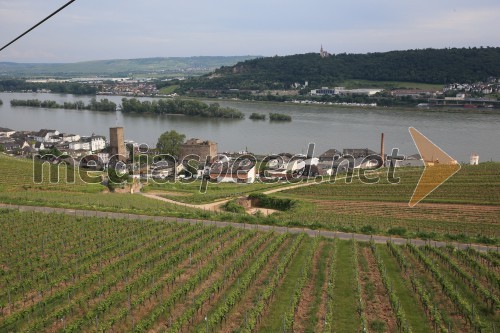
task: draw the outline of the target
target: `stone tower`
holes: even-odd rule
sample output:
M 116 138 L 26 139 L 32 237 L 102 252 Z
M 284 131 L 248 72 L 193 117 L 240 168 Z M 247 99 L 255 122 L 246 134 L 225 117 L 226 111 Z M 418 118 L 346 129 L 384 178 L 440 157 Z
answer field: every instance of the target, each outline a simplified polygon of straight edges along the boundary
M 124 128 L 122 127 L 112 127 L 114 128 L 110 128 L 110 156 L 114 156 L 115 155 L 119 156 L 117 160 L 123 161 L 127 159 L 127 152 L 125 147 L 124 138 Z

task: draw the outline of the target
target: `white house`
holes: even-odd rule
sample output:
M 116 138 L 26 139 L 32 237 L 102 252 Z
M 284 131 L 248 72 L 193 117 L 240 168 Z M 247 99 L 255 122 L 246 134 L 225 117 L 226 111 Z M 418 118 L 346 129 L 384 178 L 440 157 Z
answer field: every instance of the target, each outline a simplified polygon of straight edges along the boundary
M 166 167 L 162 168 L 157 168 L 153 170 L 152 174 L 152 178 L 157 179 L 164 179 L 170 176 L 174 175 L 174 167 Z
M 90 137 L 81 137 L 80 140 L 71 142 L 69 144 L 69 149 L 78 150 L 84 150 L 93 152 L 97 152 L 103 150 L 106 146 L 106 142 L 104 137 L 102 136 L 94 135 Z
M 93 135 L 90 137 L 91 141 L 91 148 L 92 152 L 94 152 L 102 150 L 106 147 L 106 141 L 104 136 L 97 135 Z
M 239 160 L 227 163 L 216 163 L 211 167 L 210 172 L 210 178 L 218 182 L 247 183 L 254 183 L 256 176 L 256 172 L 255 163 L 249 159 L 245 159 L 243 160 Z
M 61 139 L 59 135 L 53 135 L 51 136 L 45 140 L 43 141 L 46 143 L 51 143 L 53 144 L 58 143 L 62 140 Z
M 79 141 L 81 137 L 80 136 L 80 135 L 71 134 L 61 133 L 63 134 L 59 134 L 59 137 L 62 142 L 70 142 Z
M 53 136 L 57 136 L 60 134 L 58 130 L 43 129 L 38 132 L 34 134 L 34 140 L 38 142 L 49 142 Z
M 84 140 L 84 138 L 83 138 L 78 141 L 70 142 L 69 145 L 69 149 L 77 151 L 78 150 L 92 151 L 91 150 L 90 140 Z
M 47 148 L 45 147 L 43 142 L 36 142 L 33 147 L 36 151 L 44 150 Z

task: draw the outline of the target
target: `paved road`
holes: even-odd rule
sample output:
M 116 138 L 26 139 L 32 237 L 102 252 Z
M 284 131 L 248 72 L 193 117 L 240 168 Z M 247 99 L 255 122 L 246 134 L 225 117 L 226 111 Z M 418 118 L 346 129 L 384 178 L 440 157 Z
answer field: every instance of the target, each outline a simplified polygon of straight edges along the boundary
M 312 237 L 321 236 L 329 238 L 336 238 L 344 240 L 354 239 L 358 241 L 368 242 L 373 239 L 374 243 L 386 243 L 389 239 L 396 244 L 403 244 L 410 242 L 418 246 L 428 244 L 440 247 L 451 245 L 461 249 L 472 247 L 477 250 L 482 251 L 492 250 L 499 252 L 498 246 L 489 246 L 477 244 L 469 244 L 452 242 L 426 241 L 419 239 L 408 239 L 375 235 L 372 236 L 363 234 L 349 233 L 301 228 L 292 228 L 276 226 L 261 225 L 205 220 L 143 215 L 85 210 L 81 210 L 60 208 L 31 206 L 24 206 L 5 204 L 0 204 L 0 208 L 18 209 L 20 211 L 30 211 L 46 213 L 59 213 L 77 216 L 102 217 L 137 220 L 147 220 L 164 221 L 195 224 L 199 223 L 221 227 L 231 226 L 236 228 L 249 229 L 264 231 L 272 230 L 278 233 L 301 233 L 303 232 Z

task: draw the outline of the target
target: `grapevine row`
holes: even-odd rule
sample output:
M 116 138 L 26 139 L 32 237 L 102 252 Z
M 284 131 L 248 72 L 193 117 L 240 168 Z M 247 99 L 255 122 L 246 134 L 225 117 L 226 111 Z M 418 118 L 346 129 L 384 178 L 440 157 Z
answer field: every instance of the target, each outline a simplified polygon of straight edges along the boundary
M 243 294 L 248 288 L 252 280 L 260 267 L 267 262 L 267 258 L 265 259 L 260 259 L 258 264 L 253 265 L 242 274 L 238 279 L 238 285 L 229 291 L 225 298 L 225 301 L 215 308 L 208 317 L 210 318 L 208 325 L 215 326 L 221 322 L 229 311 L 239 300 Z M 244 254 L 237 259 L 230 268 L 225 270 L 224 275 L 218 280 L 222 283 L 242 268 L 248 260 L 255 252 L 268 238 L 272 234 L 268 233 L 266 238 L 261 238 L 248 249 L 246 249 Z M 185 319 L 176 320 L 174 327 L 178 327 L 180 328 Z M 262 255 L 267 256 L 270 252 L 268 248 Z M 201 300 L 204 297 L 197 297 Z M 277 243 L 277 247 L 281 242 Z M 270 247 L 274 248 L 274 244 Z
M 332 253 L 331 262 L 328 273 L 327 297 L 326 306 L 327 306 L 323 333 L 332 332 L 332 326 L 334 314 L 334 309 L 333 305 L 335 280 L 335 270 L 336 256 L 337 240 L 335 237 L 333 244 L 333 249 Z
M 466 265 L 470 267 L 476 272 L 485 277 L 495 288 L 500 289 L 500 278 L 493 270 L 489 270 L 480 262 L 471 256 L 469 251 L 464 250 L 460 250 L 453 248 L 447 248 L 449 253 L 455 253 Z
M 148 257 L 142 259 L 133 266 L 126 269 L 122 269 L 118 275 L 110 274 L 113 278 L 107 281 L 96 289 L 92 291 L 88 290 L 85 294 L 78 298 L 72 299 L 64 306 L 57 310 L 52 311 L 49 316 L 45 318 L 40 322 L 35 322 L 32 326 L 33 329 L 44 327 L 54 321 L 67 316 L 71 312 L 74 307 L 82 307 L 84 303 L 87 303 L 91 300 L 103 294 L 105 290 L 111 290 L 119 281 L 128 280 L 129 273 L 133 272 L 139 277 L 137 273 L 147 266 L 148 261 L 153 259 L 159 260 L 169 253 L 169 260 L 175 263 L 179 261 L 181 256 L 185 256 L 194 248 L 198 248 L 200 245 L 196 243 L 187 248 L 184 248 L 182 253 L 174 253 L 181 247 L 191 240 L 199 239 L 200 234 L 204 231 L 198 231 L 185 238 L 173 243 L 157 252 L 151 252 Z M 84 318 L 78 318 L 76 322 L 68 326 L 67 331 L 73 331 L 79 328 L 84 322 Z M 207 234 L 205 238 L 202 238 L 201 243 L 204 244 L 212 239 L 220 230 L 214 229 L 211 233 Z M 179 236 L 176 232 L 168 237 L 172 240 Z M 103 311 L 107 309 L 106 302 L 101 307 Z M 156 243 L 152 248 L 159 248 Z M 94 317 L 87 316 L 87 320 Z M 102 277 L 108 274 L 101 273 Z
M 420 301 L 434 325 L 435 331 L 439 330 L 442 333 L 446 333 L 447 331 L 442 318 L 441 314 L 438 309 L 435 305 L 426 289 L 422 285 L 421 283 L 415 276 L 413 269 L 412 270 L 412 274 L 409 274 L 410 282 L 411 282 L 413 291 L 417 293 Z M 395 245 L 391 242 L 389 242 L 388 245 L 392 254 L 393 254 L 397 261 L 399 265 L 405 272 L 412 267 L 408 264 L 404 255 L 401 251 L 399 247 Z
M 225 317 L 229 311 L 238 301 L 263 266 L 267 263 L 269 259 L 284 241 L 287 236 L 283 234 L 270 244 L 249 267 L 238 279 L 238 284 L 225 296 L 225 301 L 218 306 L 210 315 L 207 319 L 209 327 L 218 325 Z M 190 308 L 181 315 L 170 328 L 169 332 L 176 332 L 180 330 L 185 322 L 190 320 L 211 294 L 215 293 L 218 285 L 222 285 L 233 274 L 237 272 L 248 259 L 250 254 L 257 250 L 258 247 L 256 247 L 246 253 L 236 261 L 230 269 L 225 271 L 225 275 L 218 279 L 214 285 L 203 293 Z
M 154 285 L 156 279 L 165 272 L 171 270 L 182 261 L 187 259 L 193 252 L 202 249 L 204 250 L 191 260 L 191 264 L 196 264 L 197 262 L 213 253 L 218 244 L 212 241 L 212 245 L 207 247 L 209 243 L 210 239 L 205 239 L 185 249 L 181 252 L 171 256 L 170 255 L 168 260 L 155 267 L 154 269 L 142 274 L 141 278 L 126 286 L 127 294 L 122 291 L 115 291 L 110 297 L 95 305 L 93 309 L 87 312 L 86 319 L 91 319 L 102 314 L 111 307 L 114 303 L 118 303 L 124 301 L 134 287 L 139 287 L 140 284 L 145 285 L 147 281 L 151 281 L 154 286 L 149 289 L 142 292 L 138 299 L 134 300 L 130 305 L 130 309 L 126 310 L 126 314 L 149 298 L 157 293 L 166 284 L 175 282 L 176 278 L 180 276 L 184 270 L 180 268 L 175 269 L 170 273 L 168 278 L 164 280 L 159 284 Z M 237 240 L 236 244 L 240 244 L 248 239 L 252 234 L 246 232 L 241 238 Z M 72 325 L 72 331 L 79 329 L 84 322 L 80 320 L 79 325 Z M 232 230 L 227 236 L 230 238 L 239 233 L 239 230 Z M 107 322 L 110 323 L 102 328 L 106 330 L 107 326 L 111 327 L 116 321 L 113 319 Z
M 162 280 L 157 284 L 156 284 L 148 290 L 142 292 L 140 296 L 136 299 L 134 301 L 130 301 L 130 295 L 129 298 L 129 307 L 121 309 L 117 314 L 108 319 L 108 320 L 104 327 L 105 329 L 108 328 L 113 327 L 114 324 L 122 320 L 134 309 L 142 305 L 147 299 L 151 298 L 153 294 L 156 295 L 159 291 L 160 295 L 160 303 L 162 300 L 162 290 L 167 286 L 174 283 L 177 277 L 181 275 L 184 271 L 184 269 L 179 267 L 170 273 L 168 277 Z M 213 244 L 213 245 L 205 248 L 203 252 L 200 253 L 195 257 L 190 260 L 191 265 L 197 265 L 203 259 L 207 257 L 215 251 L 215 247 L 219 245 Z M 234 230 L 230 235 L 236 233 Z M 154 272 L 160 274 L 161 270 L 158 272 Z
M 264 310 L 265 307 L 268 301 L 274 293 L 277 286 L 281 278 L 284 274 L 286 269 L 294 256 L 296 251 L 301 243 L 305 236 L 304 234 L 301 234 L 297 237 L 296 237 L 286 253 L 281 259 L 276 269 L 276 272 L 274 272 L 269 283 L 263 292 L 258 301 L 249 312 L 247 317 L 246 324 L 242 328 L 241 332 L 246 333 L 252 332 Z
M 458 310 L 466 319 L 470 325 L 477 329 L 481 330 L 483 324 L 480 319 L 478 315 L 473 310 L 471 306 L 457 291 L 449 280 L 446 279 L 440 272 L 432 261 L 420 250 L 415 246 L 415 245 L 407 243 L 408 248 L 426 268 L 426 269 L 430 271 L 435 279 L 441 286 L 443 291 L 450 299 L 455 305 Z
M 405 312 L 401 306 L 399 298 L 396 293 L 393 289 L 392 283 L 389 277 L 384 263 L 378 252 L 377 248 L 373 242 L 371 242 L 370 245 L 373 253 L 376 260 L 377 266 L 382 279 L 383 284 L 388 292 L 391 305 L 395 314 L 397 324 L 401 332 L 410 333 L 413 331 L 412 330 L 408 323 Z
M 299 301 L 300 301 L 303 289 L 309 277 L 309 273 L 311 265 L 306 264 L 302 269 L 301 274 L 299 278 L 296 283 L 296 286 L 292 295 L 291 303 L 287 311 L 284 316 L 285 328 L 286 332 L 291 329 L 293 332 L 293 327 L 295 314 Z M 317 249 L 319 243 L 319 239 L 317 236 L 309 249 L 305 257 L 307 262 L 311 262 L 311 264 L 314 253 Z
M 353 247 L 352 253 L 354 260 L 354 271 L 356 287 L 356 296 L 358 301 L 357 308 L 358 315 L 359 315 L 361 320 L 362 332 L 368 333 L 368 322 L 366 317 L 365 308 L 364 302 L 362 296 L 362 289 L 360 280 L 359 275 L 358 264 L 359 266 L 358 259 L 358 246 L 356 241 L 352 239 Z
M 161 314 L 163 314 L 167 317 L 171 311 L 172 308 L 181 297 L 187 295 L 188 292 L 192 290 L 202 281 L 214 272 L 227 257 L 235 253 L 239 246 L 238 244 L 235 244 L 221 253 L 206 266 L 197 272 L 197 274 L 192 277 L 182 285 L 177 287 L 175 291 L 168 299 L 153 310 L 148 318 L 143 318 L 134 329 L 135 332 L 140 332 L 147 331 L 154 324 Z M 226 270 L 225 276 L 212 284 L 211 288 L 205 289 L 202 295 L 197 297 L 194 303 L 196 310 L 203 304 L 206 298 L 210 297 L 213 293 L 218 292 L 224 283 L 224 279 L 236 270 L 240 263 L 236 262 L 230 270 Z M 187 315 L 187 310 L 174 323 L 170 330 L 178 331 L 184 322 L 192 317 Z M 278 246 L 281 242 L 283 238 L 278 238 L 269 249 L 274 249 L 274 246 Z
M 77 283 L 68 287 L 62 289 L 39 301 L 39 302 L 28 307 L 7 317 L 0 328 L 12 325 L 22 318 L 26 318 L 28 314 L 34 312 L 36 308 L 41 306 L 45 309 L 47 304 L 53 304 L 63 299 L 67 296 L 74 294 L 79 290 L 84 290 L 100 279 L 103 276 L 105 276 L 110 273 L 123 264 L 141 258 L 144 253 L 158 247 L 159 243 L 151 243 L 149 247 L 141 248 L 136 244 L 131 242 L 126 249 L 124 249 L 123 253 L 128 253 L 114 263 L 107 266 L 98 273 L 92 273 Z M 181 232 L 170 235 L 168 238 L 173 240 L 181 234 Z M 198 231 L 193 235 L 201 234 L 203 231 Z M 195 230 L 193 227 L 191 230 Z
M 128 239 L 118 236 L 104 248 L 95 250 L 87 253 L 84 257 L 78 258 L 78 263 L 75 262 L 73 268 L 69 262 L 65 267 L 59 261 L 55 263 L 57 268 L 53 270 L 49 280 L 46 268 L 41 274 L 41 276 L 36 279 L 45 281 L 45 284 L 55 285 L 61 285 L 63 282 L 66 286 L 69 280 L 73 277 L 73 283 L 75 280 L 75 276 L 86 270 L 91 272 L 92 268 L 89 264 L 95 259 L 99 258 L 99 259 L 103 258 L 103 254 L 109 253 L 110 256 L 125 243 Z M 33 287 L 33 282 L 25 277 L 26 278 L 18 278 L 14 284 L 10 284 L 8 290 L 3 295 L 9 293 L 11 294 L 21 290 L 24 294 L 28 292 L 26 289 Z M 37 290 L 44 290 L 43 286 L 39 286 Z M 34 267 L 29 267 L 30 272 L 34 270 Z M 134 238 L 133 233 L 129 238 Z
M 425 246 L 424 248 L 425 250 L 434 254 L 443 262 L 450 268 L 465 282 L 476 291 L 483 300 L 489 304 L 492 309 L 498 309 L 500 306 L 500 302 L 498 298 L 490 291 L 480 284 L 476 279 L 466 272 L 449 257 L 442 250 L 435 247 Z

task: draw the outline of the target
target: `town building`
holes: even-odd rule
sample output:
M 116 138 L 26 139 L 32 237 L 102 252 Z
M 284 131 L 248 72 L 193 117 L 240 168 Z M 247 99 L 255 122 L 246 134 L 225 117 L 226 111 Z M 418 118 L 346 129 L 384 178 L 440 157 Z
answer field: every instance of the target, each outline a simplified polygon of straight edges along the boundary
M 215 163 L 210 169 L 209 174 L 211 179 L 219 182 L 246 183 L 254 183 L 256 176 L 256 165 L 254 160 L 248 159 L 238 159 L 233 161 L 221 163 Z
M 435 90 L 413 89 L 395 89 L 390 92 L 391 96 L 398 97 L 408 97 L 415 98 L 434 97 L 441 92 Z
M 0 138 L 0 148 L 2 148 L 2 150 L 8 153 L 11 153 L 21 149 L 22 148 L 20 143 L 16 141 L 6 138 Z
M 60 133 L 56 130 L 47 129 L 43 129 L 34 134 L 34 140 L 38 142 L 56 142 L 59 140 L 52 138 L 54 137 L 58 137 Z
M 71 142 L 78 141 L 81 139 L 80 135 L 70 134 L 64 133 L 60 133 L 59 136 L 59 141 L 66 142 Z
M 355 158 L 362 158 L 366 157 L 370 155 L 376 155 L 377 153 L 367 148 L 346 148 L 348 149 L 343 149 L 343 155 L 349 155 Z
M 312 96 L 335 95 L 360 95 L 371 96 L 384 91 L 384 89 L 370 88 L 351 89 L 347 89 L 344 87 L 336 87 L 332 89 L 327 87 L 323 87 L 320 89 L 315 89 L 311 90 L 310 95 Z
M 319 162 L 323 162 L 332 161 L 337 157 L 337 158 L 341 156 L 342 154 L 341 152 L 336 149 L 330 149 L 328 150 L 319 156 Z
M 33 148 L 37 151 L 39 151 L 44 150 L 49 148 L 45 146 L 43 142 L 37 142 L 35 143 Z
M 106 145 L 106 138 L 103 136 L 93 134 L 91 137 L 85 139 L 90 141 L 90 146 L 92 153 L 97 152 L 102 150 L 105 149 Z
M 81 139 L 81 140 L 69 143 L 69 149 L 72 150 L 84 150 L 90 152 L 91 148 L 90 147 L 90 142 L 83 139 Z
M 186 156 L 191 155 L 199 156 L 199 162 L 205 162 L 208 155 L 210 158 L 214 158 L 217 154 L 217 143 L 208 140 L 204 140 L 193 138 L 188 140 L 180 146 L 181 150 L 179 158 L 180 162 L 184 160 Z
M 335 89 L 331 89 L 327 87 L 323 87 L 320 89 L 315 89 L 311 90 L 310 94 L 313 96 L 331 95 L 334 95 L 335 93 Z
M 15 133 L 17 132 L 13 130 L 8 128 L 4 128 L 0 127 L 0 137 L 9 137 Z

